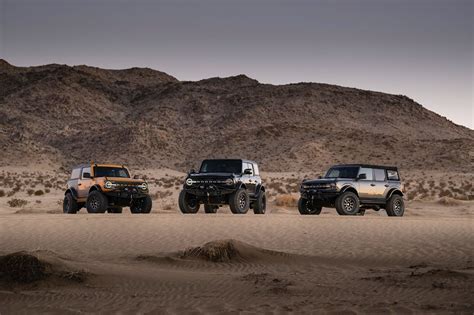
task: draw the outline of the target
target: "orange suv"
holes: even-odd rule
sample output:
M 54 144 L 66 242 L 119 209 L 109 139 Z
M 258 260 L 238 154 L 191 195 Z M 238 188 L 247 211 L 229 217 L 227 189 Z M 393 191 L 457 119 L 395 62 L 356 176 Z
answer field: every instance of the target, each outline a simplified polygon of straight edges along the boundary
M 73 214 L 77 213 L 81 208 L 85 206 L 88 213 L 121 213 L 123 207 L 130 207 L 131 213 L 150 213 L 152 206 L 152 201 L 150 197 L 147 182 L 137 176 L 131 178 L 128 168 L 123 165 L 115 164 L 100 164 L 92 163 L 77 166 L 73 168 L 70 178 L 67 183 L 67 188 L 63 203 L 63 213 Z

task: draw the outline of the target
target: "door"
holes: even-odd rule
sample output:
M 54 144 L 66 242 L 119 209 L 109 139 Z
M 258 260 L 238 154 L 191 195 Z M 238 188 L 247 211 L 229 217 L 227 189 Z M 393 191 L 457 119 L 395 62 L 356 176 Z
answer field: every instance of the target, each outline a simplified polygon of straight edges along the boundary
M 374 187 L 375 187 L 373 175 L 373 169 L 371 168 L 362 168 L 362 166 L 359 170 L 358 177 L 362 174 L 366 174 L 366 179 L 362 179 L 358 180 L 359 193 L 359 197 L 361 200 L 372 199 L 375 191 Z
M 247 190 L 250 195 L 254 195 L 255 194 L 256 184 L 255 174 L 253 166 L 251 163 L 244 162 L 244 171 L 245 169 L 249 169 L 251 170 L 251 174 L 247 174 L 243 175 L 246 177 L 246 184 Z
M 383 199 L 388 191 L 389 187 L 388 182 L 386 178 L 385 169 L 374 169 L 374 179 L 373 184 L 376 186 L 373 186 L 373 190 L 374 198 L 379 199 Z
M 90 166 L 82 169 L 80 178 L 78 181 L 78 197 L 82 199 L 87 197 L 89 191 L 92 185 L 92 179 L 88 178 L 84 178 L 84 173 L 89 173 L 90 175 L 91 170 Z

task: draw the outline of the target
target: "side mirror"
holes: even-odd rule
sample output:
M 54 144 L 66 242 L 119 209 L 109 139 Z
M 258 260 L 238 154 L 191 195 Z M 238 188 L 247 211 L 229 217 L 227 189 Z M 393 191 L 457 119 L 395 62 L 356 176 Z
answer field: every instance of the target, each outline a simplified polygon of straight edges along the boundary
M 357 178 L 359 180 L 365 180 L 367 177 L 365 173 L 361 173 L 363 174 L 359 174 Z
M 244 174 L 249 175 L 253 174 L 252 173 L 252 170 L 249 168 L 244 170 Z
M 83 174 L 83 178 L 86 179 L 86 178 L 89 179 L 91 178 L 91 174 L 87 172 L 86 172 L 84 173 Z
M 139 175 L 135 175 L 134 174 L 133 179 L 139 179 Z
M 193 174 L 196 173 L 195 169 L 191 169 L 189 172 L 189 174 Z

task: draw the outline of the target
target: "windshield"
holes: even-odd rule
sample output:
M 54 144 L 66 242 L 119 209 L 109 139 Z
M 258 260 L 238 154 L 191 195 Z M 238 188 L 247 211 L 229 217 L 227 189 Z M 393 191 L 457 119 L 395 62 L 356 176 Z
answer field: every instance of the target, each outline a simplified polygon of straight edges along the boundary
M 127 170 L 128 169 L 117 167 L 102 167 L 96 166 L 98 167 L 94 167 L 94 177 L 116 177 L 129 178 L 130 176 Z
M 242 174 L 242 160 L 203 160 L 200 170 L 200 173 L 227 173 Z
M 358 173 L 358 167 L 333 167 L 326 173 L 325 178 L 356 178 Z

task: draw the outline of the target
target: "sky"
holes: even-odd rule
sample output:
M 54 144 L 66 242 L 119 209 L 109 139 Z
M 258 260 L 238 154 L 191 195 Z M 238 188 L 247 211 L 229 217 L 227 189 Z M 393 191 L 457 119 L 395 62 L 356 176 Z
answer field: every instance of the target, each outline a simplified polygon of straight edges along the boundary
M 0 0 L 0 57 L 17 66 L 41 65 L 51 63 L 74 65 L 83 64 L 112 69 L 135 67 L 147 67 L 166 72 L 181 80 L 195 80 L 244 74 L 264 83 L 280 84 L 302 82 L 319 82 L 405 95 L 454 122 L 474 129 L 473 89 L 474 55 L 474 0 L 323 0 L 305 1 L 255 0 L 251 1 L 207 0 L 128 1 L 124 0 Z

